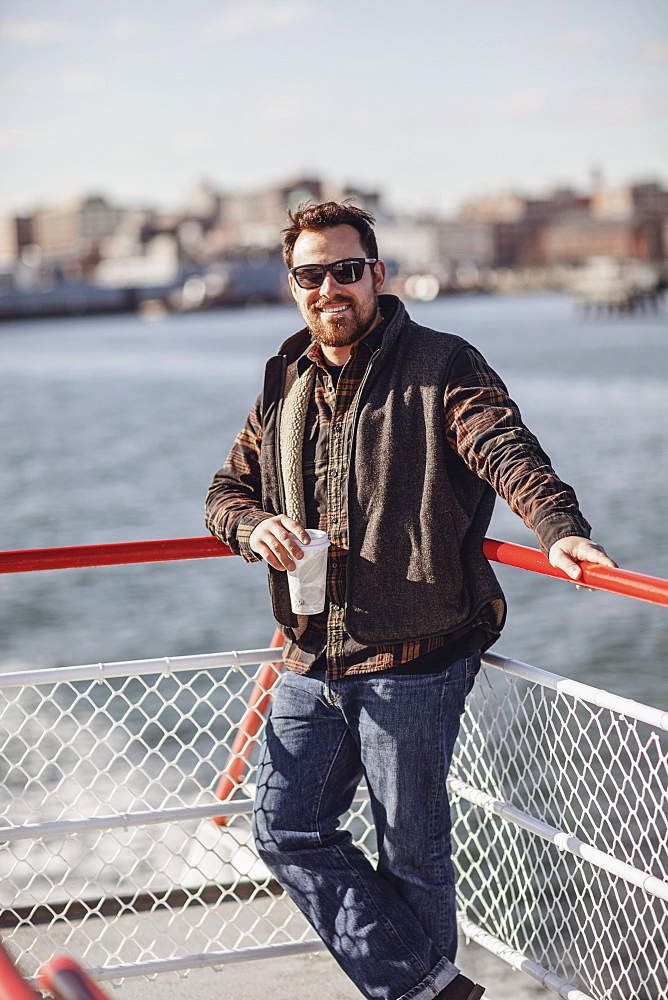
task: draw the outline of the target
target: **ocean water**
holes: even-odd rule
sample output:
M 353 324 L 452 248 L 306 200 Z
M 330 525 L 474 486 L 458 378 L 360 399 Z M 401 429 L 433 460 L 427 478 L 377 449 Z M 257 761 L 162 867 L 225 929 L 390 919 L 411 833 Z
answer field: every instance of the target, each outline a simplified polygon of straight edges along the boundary
M 210 481 L 260 389 L 264 360 L 299 323 L 294 308 L 276 307 L 170 316 L 152 324 L 132 315 L 0 325 L 0 549 L 17 549 L 203 535 L 203 500 Z M 596 540 L 625 568 L 668 578 L 668 324 L 665 310 L 645 316 L 585 319 L 564 295 L 453 298 L 409 307 L 417 321 L 464 336 L 478 347 L 501 374 L 561 476 L 575 488 Z M 263 567 L 232 559 L 0 576 L 0 669 L 5 670 L 266 646 L 273 631 Z M 497 651 L 656 705 L 668 705 L 666 660 L 667 610 L 617 596 L 579 591 L 571 585 L 500 566 L 498 573 L 510 602 L 508 624 Z M 533 534 L 499 500 L 489 535 L 531 545 Z

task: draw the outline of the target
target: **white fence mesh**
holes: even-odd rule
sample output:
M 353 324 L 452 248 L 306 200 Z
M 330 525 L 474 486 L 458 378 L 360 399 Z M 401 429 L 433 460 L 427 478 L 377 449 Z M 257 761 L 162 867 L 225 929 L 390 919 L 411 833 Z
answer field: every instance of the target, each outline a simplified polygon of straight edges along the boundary
M 668 996 L 668 836 L 668 715 L 509 661 L 509 666 L 533 678 L 529 681 L 494 669 L 484 671 L 471 698 L 450 783 L 455 803 L 455 827 L 460 901 L 467 918 L 534 962 L 599 1000 L 657 1000 Z M 503 657 L 488 655 L 487 662 L 503 668 Z
M 242 666 L 261 658 L 257 652 L 51 671 L 0 679 L 0 933 L 25 975 L 34 975 L 39 963 L 63 947 L 104 978 L 182 968 L 260 954 L 267 948 L 308 949 L 315 935 L 273 881 L 253 851 L 249 830 L 253 768 L 226 827 L 217 827 L 210 817 L 220 809 L 212 795 L 252 690 L 255 674 Z M 646 722 L 619 713 L 624 700 L 612 699 L 615 711 L 549 688 L 559 684 L 537 670 L 532 681 L 503 672 L 501 657 L 489 657 L 470 702 L 451 779 L 463 926 L 475 937 L 567 997 L 567 981 L 595 1000 L 657 1000 L 667 995 L 668 967 L 665 933 L 668 910 L 666 810 L 668 716 L 645 711 Z M 375 844 L 363 792 L 345 821 L 362 847 L 372 856 Z

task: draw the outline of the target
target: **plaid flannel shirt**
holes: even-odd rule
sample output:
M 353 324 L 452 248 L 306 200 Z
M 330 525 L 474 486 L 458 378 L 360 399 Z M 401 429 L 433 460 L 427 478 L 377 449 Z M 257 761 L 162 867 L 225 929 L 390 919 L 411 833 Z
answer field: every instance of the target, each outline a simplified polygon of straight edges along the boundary
M 318 345 L 314 343 L 297 362 L 300 375 L 310 363 L 316 366 L 315 385 L 307 414 L 303 448 L 303 471 L 307 526 L 325 530 L 330 540 L 325 611 L 312 617 L 298 644 L 287 641 L 283 651 L 287 667 L 299 673 L 307 672 L 315 659 L 324 656 L 330 678 L 395 669 L 444 647 L 450 662 L 481 647 L 488 648 L 500 633 L 493 609 L 487 605 L 476 619 L 467 622 L 455 633 L 384 646 L 361 646 L 346 633 L 344 621 L 345 594 L 348 553 L 348 516 L 345 486 L 355 408 L 354 403 L 368 365 L 382 338 L 382 324 L 352 349 L 349 361 L 340 371 L 335 384 Z M 444 402 L 446 442 L 476 473 L 488 482 L 530 526 L 538 523 L 553 500 L 566 507 L 584 535 L 589 527 L 580 513 L 571 492 L 551 469 L 546 473 L 545 457 L 533 435 L 527 430 L 502 381 L 474 348 L 462 350 L 455 360 Z M 255 526 L 270 515 L 260 509 L 261 483 L 259 457 L 262 441 L 261 402 L 259 398 L 233 445 L 221 472 L 239 488 L 228 486 L 223 497 L 211 495 L 207 506 L 207 527 L 250 562 L 260 560 L 248 543 Z M 480 448 L 487 429 L 497 422 L 502 410 L 505 424 L 513 445 L 522 447 L 528 474 L 522 480 L 524 487 L 509 494 L 488 466 Z M 536 477 L 542 476 L 541 493 L 536 495 Z M 477 637 L 471 649 L 468 639 Z M 531 464 L 537 468 L 532 478 Z

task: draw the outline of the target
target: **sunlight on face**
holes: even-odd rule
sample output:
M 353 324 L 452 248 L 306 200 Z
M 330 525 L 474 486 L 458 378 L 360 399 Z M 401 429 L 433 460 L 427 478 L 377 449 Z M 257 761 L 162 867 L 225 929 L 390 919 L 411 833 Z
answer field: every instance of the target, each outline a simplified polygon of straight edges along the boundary
M 290 287 L 303 319 L 316 341 L 324 346 L 340 347 L 354 344 L 368 333 L 378 317 L 378 295 L 383 286 L 384 268 L 380 262 L 375 265 L 366 265 L 361 279 L 357 282 L 340 285 L 328 271 L 320 287 L 313 289 L 302 289 L 290 275 Z M 293 254 L 293 266 L 316 263 L 325 264 L 349 257 L 367 257 L 358 233 L 351 225 L 343 224 L 320 231 L 304 230 L 295 243 Z

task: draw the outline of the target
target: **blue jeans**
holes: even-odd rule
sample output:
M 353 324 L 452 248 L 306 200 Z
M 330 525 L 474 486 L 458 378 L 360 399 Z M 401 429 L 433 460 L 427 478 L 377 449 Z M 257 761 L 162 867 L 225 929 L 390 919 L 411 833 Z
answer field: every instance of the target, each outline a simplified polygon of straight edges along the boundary
M 465 701 L 481 662 L 477 653 L 436 674 L 351 676 L 330 683 L 322 673 L 306 677 L 288 671 L 280 683 L 267 725 L 266 742 L 258 773 L 254 822 L 256 844 L 261 858 L 305 915 L 349 977 L 366 997 L 376 1000 L 429 1000 L 459 974 L 454 962 L 457 940 L 454 871 L 451 860 L 450 810 L 445 783 Z M 353 843 L 349 833 L 339 828 L 339 818 L 348 810 L 361 777 L 366 777 L 377 835 L 379 858 L 376 870 Z

